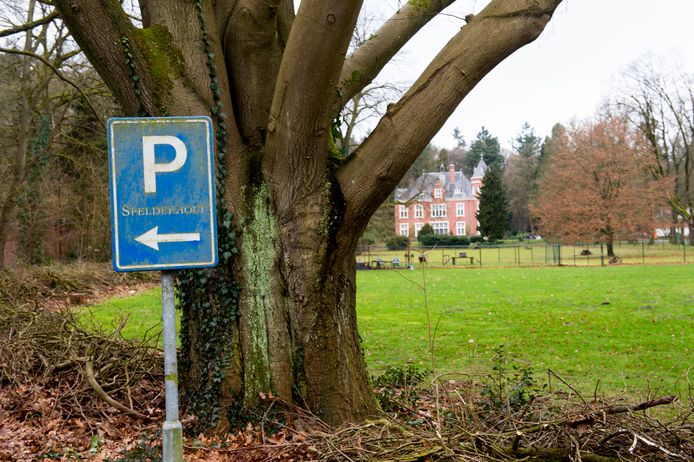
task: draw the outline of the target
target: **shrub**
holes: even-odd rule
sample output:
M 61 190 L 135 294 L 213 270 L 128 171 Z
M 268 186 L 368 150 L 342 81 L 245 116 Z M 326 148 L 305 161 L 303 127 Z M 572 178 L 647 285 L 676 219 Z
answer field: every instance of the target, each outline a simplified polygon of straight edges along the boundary
M 388 366 L 384 373 L 378 377 L 372 378 L 372 382 L 376 389 L 376 397 L 382 410 L 386 412 L 397 412 L 403 410 L 403 405 L 411 407 L 414 407 L 419 399 L 419 394 L 416 387 L 422 383 L 428 371 L 420 370 L 416 365 L 410 364 L 405 367 L 404 365 L 394 366 Z
M 521 363 L 509 354 L 503 343 L 493 350 L 494 353 L 492 371 L 486 378 L 482 380 L 483 384 L 481 395 L 485 400 L 484 404 L 486 408 L 506 411 L 516 411 L 530 403 L 541 389 L 533 376 L 530 365 Z
M 434 231 L 433 228 L 430 224 L 426 223 L 422 227 L 419 232 L 418 237 L 421 243 L 423 237 L 426 236 L 430 235 L 434 235 Z
M 423 246 L 432 246 L 436 245 L 441 246 L 468 246 L 470 243 L 470 239 L 465 236 L 455 236 L 444 234 L 439 235 L 435 234 L 431 234 L 423 235 L 420 234 L 419 239 Z
M 391 237 L 387 239 L 386 244 L 388 250 L 401 250 L 407 248 L 408 244 L 409 244 L 409 240 L 407 236 L 395 236 L 391 236 Z

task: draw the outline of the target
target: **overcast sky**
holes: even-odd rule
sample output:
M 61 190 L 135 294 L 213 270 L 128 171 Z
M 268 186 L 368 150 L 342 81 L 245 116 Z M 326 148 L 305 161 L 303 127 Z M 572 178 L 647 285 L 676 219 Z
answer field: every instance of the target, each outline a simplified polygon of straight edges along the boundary
M 676 61 L 685 71 L 694 72 L 694 0 L 564 0 L 541 36 L 534 42 L 518 51 L 494 69 L 465 99 L 432 142 L 440 147 L 453 147 L 455 143 L 451 133 L 458 126 L 469 143 L 483 125 L 508 149 L 526 120 L 540 136 L 548 135 L 555 123 L 590 117 L 619 85 L 621 75 L 629 64 L 648 53 Z M 489 2 L 481 0 L 459 0 L 441 16 L 433 20 L 417 35 L 382 73 L 378 79 L 411 84 L 432 58 L 464 23 L 461 18 L 470 12 L 477 13 Z M 366 0 L 366 7 L 385 20 L 397 7 L 397 0 Z

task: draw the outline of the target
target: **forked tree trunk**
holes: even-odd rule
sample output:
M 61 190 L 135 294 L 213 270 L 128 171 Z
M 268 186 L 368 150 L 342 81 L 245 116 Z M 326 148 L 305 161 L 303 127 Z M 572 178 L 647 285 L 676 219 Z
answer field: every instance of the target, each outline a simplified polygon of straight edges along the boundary
M 561 0 L 495 0 L 457 32 L 402 98 L 392 105 L 368 138 L 345 162 L 332 160 L 331 126 L 341 107 L 365 87 L 420 28 L 454 0 L 408 2 L 350 57 L 345 56 L 361 5 L 359 0 L 303 0 L 295 16 L 292 0 L 240 0 L 211 2 L 206 0 L 140 0 L 146 30 L 134 29 L 117 0 L 54 0 L 75 38 L 128 115 L 173 115 L 210 114 L 215 122 L 220 216 L 220 268 L 213 270 L 180 272 L 177 285 L 182 308 L 181 386 L 191 411 L 199 417 L 203 426 L 215 423 L 220 431 L 253 414 L 261 393 L 270 392 L 291 403 L 305 406 L 331 424 L 360 420 L 378 410 L 369 384 L 356 323 L 355 246 L 368 221 L 461 101 L 487 73 L 511 53 L 538 37 Z

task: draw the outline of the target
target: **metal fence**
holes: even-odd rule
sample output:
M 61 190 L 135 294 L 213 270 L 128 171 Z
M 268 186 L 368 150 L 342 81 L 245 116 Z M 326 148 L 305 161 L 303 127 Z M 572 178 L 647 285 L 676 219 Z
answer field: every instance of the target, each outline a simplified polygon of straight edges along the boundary
M 542 243 L 527 241 L 517 244 L 454 246 L 440 246 L 428 247 L 415 243 L 408 247 L 394 248 L 372 245 L 360 245 L 357 250 L 356 260 L 358 269 L 385 269 L 410 267 L 414 268 L 425 263 L 430 267 L 445 267 L 449 268 L 480 267 L 545 266 L 605 266 L 613 264 L 641 264 L 686 263 L 694 260 L 694 250 L 686 243 L 675 244 L 663 241 L 650 242 L 646 241 L 614 242 L 615 257 L 607 256 L 607 246 L 603 243 L 574 244 Z

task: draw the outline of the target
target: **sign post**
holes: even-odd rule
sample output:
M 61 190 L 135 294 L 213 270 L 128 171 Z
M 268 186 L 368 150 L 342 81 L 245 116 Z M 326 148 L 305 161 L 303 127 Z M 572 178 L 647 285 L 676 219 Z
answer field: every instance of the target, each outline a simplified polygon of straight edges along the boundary
M 162 293 L 164 354 L 165 376 L 165 420 L 162 430 L 162 449 L 163 461 L 170 461 L 179 462 L 183 461 L 182 433 L 182 426 L 179 419 L 178 402 L 178 382 L 176 348 L 176 331 L 175 316 L 173 271 L 162 271 Z
M 168 117 L 164 118 L 113 118 L 108 121 L 108 130 L 113 266 L 116 272 L 162 270 L 162 292 L 166 412 L 163 427 L 163 461 L 168 462 L 183 462 L 182 439 L 182 427 L 178 414 L 178 401 L 174 291 L 174 269 L 214 267 L 218 261 L 213 157 L 211 120 L 207 117 Z

